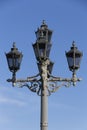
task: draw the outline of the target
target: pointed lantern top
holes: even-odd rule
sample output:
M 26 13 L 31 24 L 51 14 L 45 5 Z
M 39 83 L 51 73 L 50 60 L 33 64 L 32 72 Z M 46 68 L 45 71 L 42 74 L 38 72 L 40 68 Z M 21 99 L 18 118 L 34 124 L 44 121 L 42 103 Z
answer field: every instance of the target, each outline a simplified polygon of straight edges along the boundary
M 40 42 L 46 42 L 50 43 L 52 34 L 52 30 L 48 29 L 48 25 L 46 24 L 45 20 L 43 20 L 41 25 L 40 28 L 38 28 L 36 32 L 35 32 L 37 40 L 35 41 Z

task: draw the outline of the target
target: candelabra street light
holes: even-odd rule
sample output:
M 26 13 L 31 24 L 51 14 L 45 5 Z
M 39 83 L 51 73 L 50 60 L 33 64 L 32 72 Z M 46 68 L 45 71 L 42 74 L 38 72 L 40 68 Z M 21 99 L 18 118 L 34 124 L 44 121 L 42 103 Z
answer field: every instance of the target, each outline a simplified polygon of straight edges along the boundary
M 56 91 L 62 86 L 68 87 L 71 85 L 76 85 L 76 82 L 81 80 L 81 79 L 76 77 L 76 72 L 80 67 L 80 63 L 83 53 L 79 51 L 75 45 L 75 42 L 72 43 L 72 46 L 70 50 L 71 51 L 65 52 L 67 59 L 68 65 L 71 72 L 72 70 L 72 78 L 66 78 L 56 77 L 52 75 L 52 71 L 53 65 L 54 64 L 49 58 L 49 56 L 52 44 L 51 45 L 52 30 L 48 29 L 48 27 L 44 20 L 41 26 L 37 30 L 35 33 L 36 35 L 36 42 L 32 45 L 34 50 L 37 62 L 38 70 L 39 70 L 39 74 L 36 75 L 31 77 L 27 77 L 26 79 L 16 79 L 16 72 L 20 69 L 20 65 L 22 60 L 23 54 L 17 50 L 15 42 L 14 44 L 13 42 L 13 47 L 10 52 L 6 53 L 6 56 L 9 69 L 12 73 L 12 78 L 7 80 L 8 82 L 12 82 L 12 85 L 15 86 L 21 87 L 21 88 L 25 86 L 31 90 L 32 92 L 36 92 L 40 97 L 41 95 L 41 115 L 40 124 L 41 130 L 48 130 L 48 96 L 52 93 Z

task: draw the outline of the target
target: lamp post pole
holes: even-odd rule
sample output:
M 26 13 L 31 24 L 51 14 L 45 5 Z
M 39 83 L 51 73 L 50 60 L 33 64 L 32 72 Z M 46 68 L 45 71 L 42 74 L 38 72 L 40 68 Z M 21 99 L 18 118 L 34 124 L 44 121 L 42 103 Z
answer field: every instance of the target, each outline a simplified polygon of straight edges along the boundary
M 41 69 L 41 73 L 42 71 L 41 76 L 42 81 L 41 92 L 41 125 L 40 123 L 41 127 L 40 125 L 41 129 L 42 130 L 48 130 L 48 100 L 47 87 L 47 65 L 46 60 L 43 64 L 42 62 Z
M 45 89 L 42 88 L 41 93 L 41 120 L 40 124 L 41 130 L 48 130 L 48 98 L 46 92 L 47 91 L 45 87 Z M 43 84 L 44 86 L 44 83 Z
M 72 77 L 70 78 L 66 78 L 56 77 L 51 74 L 52 72 L 53 64 L 54 64 L 49 58 L 49 56 L 52 44 L 51 43 L 52 30 L 48 29 L 48 27 L 45 22 L 44 20 L 42 24 L 37 30 L 35 33 L 36 35 L 36 41 L 33 45 L 33 47 L 35 54 L 37 62 L 38 70 L 39 70 L 39 74 L 36 75 L 31 77 L 27 77 L 26 79 L 16 79 L 16 73 L 20 68 L 21 63 L 23 55 L 22 53 L 18 51 L 18 47 L 17 49 L 15 43 L 13 43 L 13 47 L 10 52 L 6 53 L 6 56 L 9 69 L 12 73 L 12 78 L 7 80 L 8 82 L 12 82 L 12 85 L 15 86 L 21 87 L 21 88 L 25 86 L 26 87 L 33 92 L 37 93 L 40 97 L 41 95 L 41 109 L 40 126 L 40 130 L 48 130 L 48 96 L 52 95 L 51 94 L 51 93 L 56 92 L 59 88 L 63 86 L 68 87 L 72 85 L 75 86 L 77 81 L 80 81 L 81 79 L 76 77 L 76 72 L 80 67 L 80 62 L 83 54 L 78 49 L 75 44 L 75 42 L 72 43 L 72 47 L 71 47 L 70 51 L 66 52 L 67 61 L 68 63 L 69 69 L 72 73 Z

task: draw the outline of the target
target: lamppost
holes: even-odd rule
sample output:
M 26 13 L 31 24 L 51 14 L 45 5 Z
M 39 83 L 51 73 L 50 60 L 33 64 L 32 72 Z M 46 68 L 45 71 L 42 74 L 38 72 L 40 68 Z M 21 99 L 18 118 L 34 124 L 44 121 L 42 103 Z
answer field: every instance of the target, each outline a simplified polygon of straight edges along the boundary
M 35 33 L 36 35 L 36 41 L 33 45 L 33 47 L 35 54 L 37 62 L 38 70 L 39 70 L 39 74 L 36 75 L 31 77 L 27 77 L 26 79 L 16 79 L 16 72 L 20 69 L 20 65 L 22 60 L 23 55 L 22 53 L 18 51 L 18 47 L 17 49 L 15 43 L 13 43 L 13 47 L 12 47 L 10 52 L 6 53 L 6 56 L 9 69 L 12 73 L 12 78 L 7 80 L 8 82 L 12 82 L 12 85 L 15 86 L 21 87 L 21 88 L 25 86 L 31 90 L 32 92 L 36 92 L 41 98 L 41 115 L 40 124 L 41 130 L 48 130 L 48 96 L 62 86 L 68 87 L 71 85 L 75 86 L 77 81 L 80 81 L 81 79 L 76 77 L 76 72 L 80 67 L 80 63 L 83 53 L 79 51 L 75 45 L 75 42 L 72 43 L 72 46 L 70 50 L 71 51 L 65 52 L 67 59 L 68 65 L 71 72 L 72 70 L 72 78 L 66 78 L 56 77 L 51 74 L 52 72 L 53 64 L 54 64 L 49 58 L 49 56 L 52 44 L 51 43 L 52 30 L 48 29 L 48 27 L 44 20 L 41 26 L 39 27 Z

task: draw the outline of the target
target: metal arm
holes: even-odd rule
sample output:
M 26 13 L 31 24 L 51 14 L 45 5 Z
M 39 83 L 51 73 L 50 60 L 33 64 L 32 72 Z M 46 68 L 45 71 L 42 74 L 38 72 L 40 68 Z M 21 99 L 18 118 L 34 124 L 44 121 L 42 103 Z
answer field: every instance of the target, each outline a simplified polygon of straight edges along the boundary
M 47 83 L 46 88 L 47 86 L 48 95 L 51 95 L 51 93 L 55 92 L 60 88 L 63 86 L 68 87 L 72 86 L 71 85 L 75 86 L 77 84 L 75 83 L 82 80 L 81 78 L 77 78 L 75 72 L 73 72 L 72 77 L 73 78 L 63 78 L 54 76 L 50 74 L 48 75 L 50 75 L 49 78 L 45 79 Z M 32 91 L 32 92 L 36 92 L 40 97 L 41 93 L 41 90 L 42 80 L 40 74 L 38 74 L 36 75 L 31 77 L 27 77 L 27 79 L 16 79 L 16 77 L 14 81 L 14 75 L 12 79 L 9 79 L 6 81 L 11 82 L 12 82 L 12 85 L 15 86 L 20 87 L 18 88 L 26 87 Z M 43 74 L 42 75 L 44 74 L 44 71 L 46 71 L 43 66 L 42 69 L 43 73 L 42 71 Z M 48 71 L 47 73 L 49 73 Z

